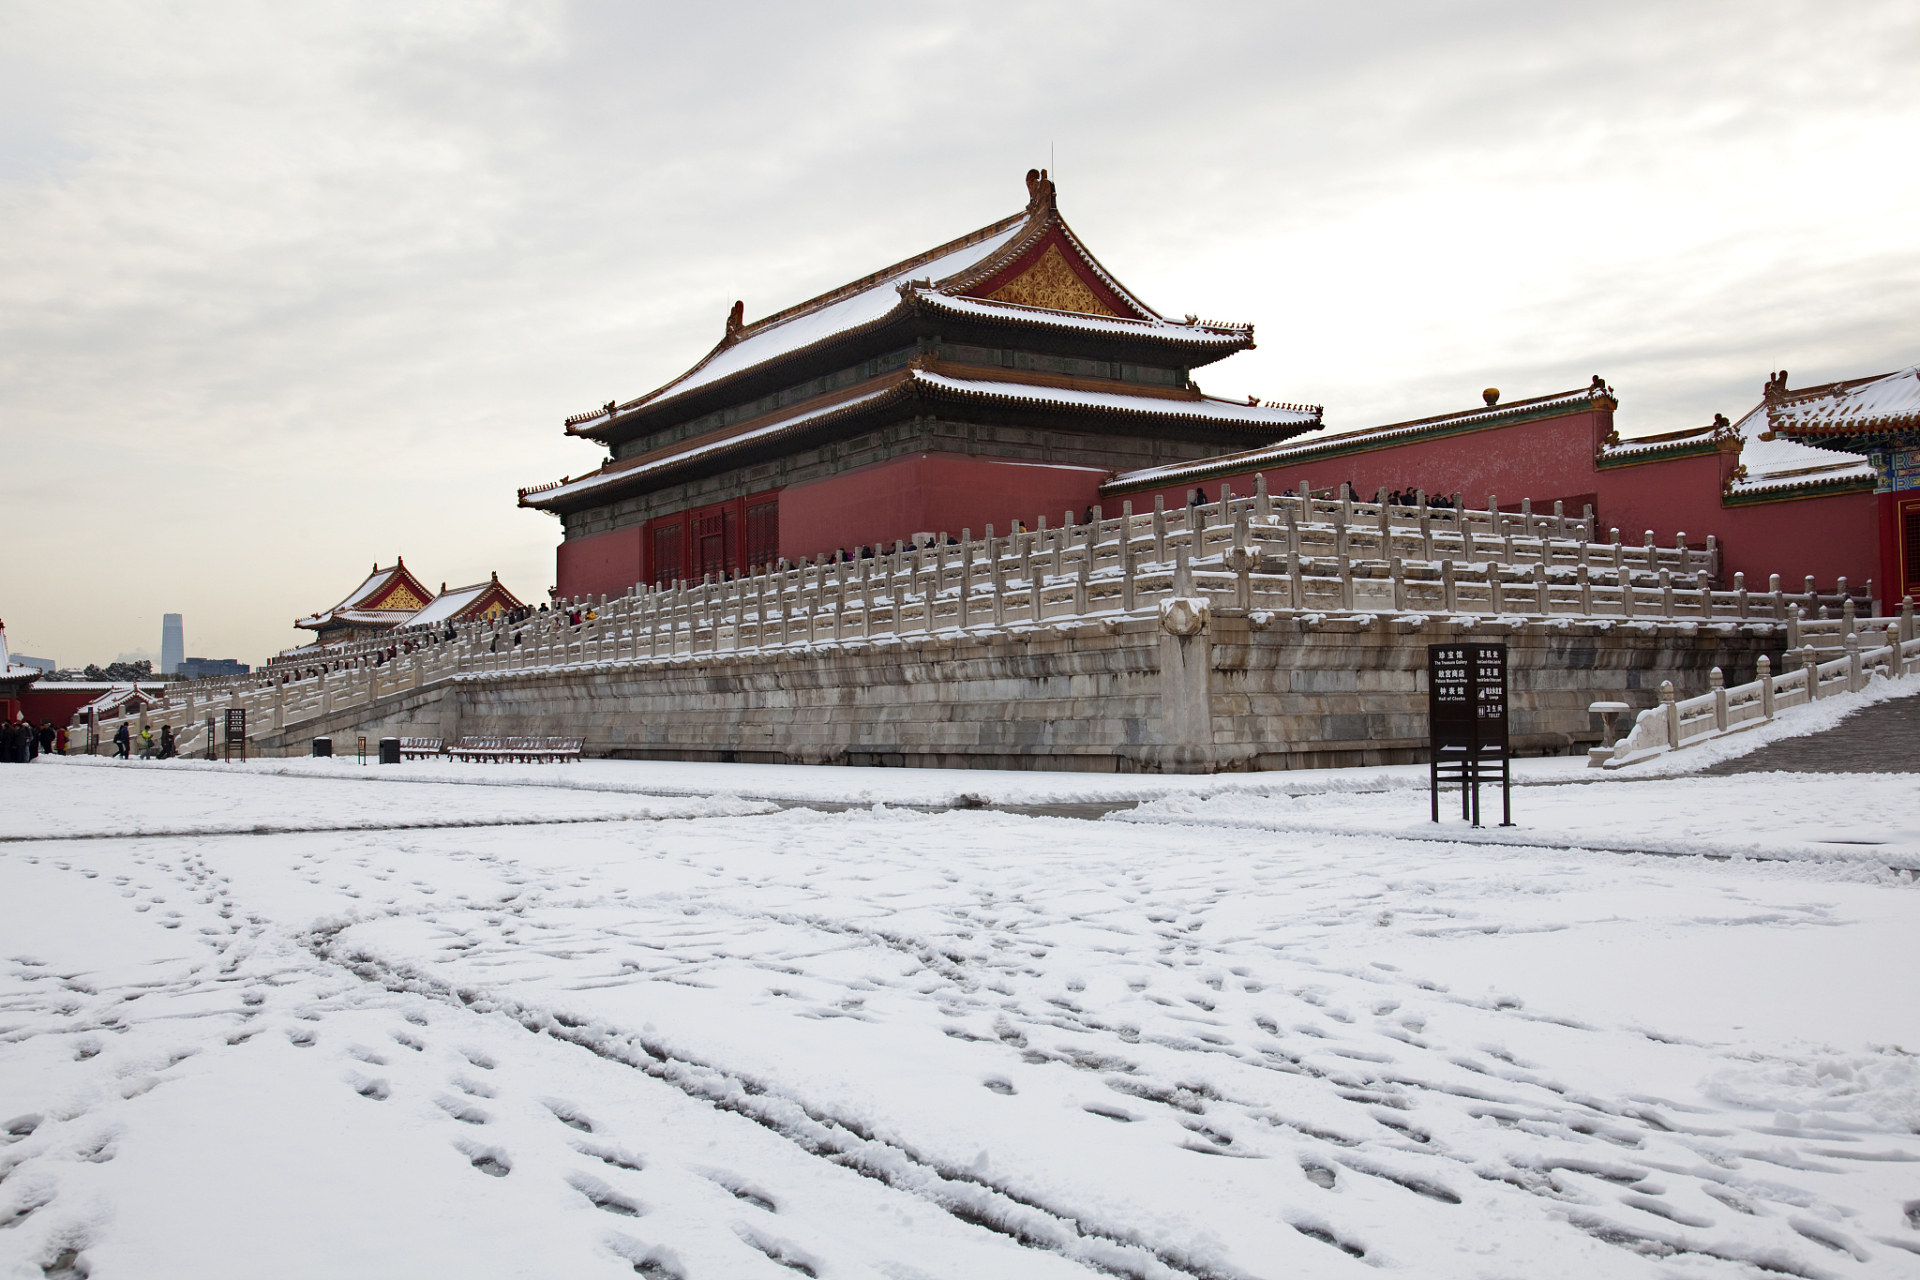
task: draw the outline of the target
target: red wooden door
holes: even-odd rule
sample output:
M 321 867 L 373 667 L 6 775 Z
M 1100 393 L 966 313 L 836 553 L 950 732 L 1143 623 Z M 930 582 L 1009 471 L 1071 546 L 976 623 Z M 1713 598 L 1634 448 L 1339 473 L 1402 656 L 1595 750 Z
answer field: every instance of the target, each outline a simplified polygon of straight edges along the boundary
M 677 521 L 671 524 L 654 528 L 652 535 L 652 575 L 655 586 L 664 586 L 683 576 L 682 563 L 682 524 Z

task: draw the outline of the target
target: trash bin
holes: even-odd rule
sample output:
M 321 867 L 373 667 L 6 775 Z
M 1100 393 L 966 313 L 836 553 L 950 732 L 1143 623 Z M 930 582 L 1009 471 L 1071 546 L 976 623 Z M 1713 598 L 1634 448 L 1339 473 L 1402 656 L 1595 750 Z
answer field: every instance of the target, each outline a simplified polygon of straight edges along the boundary
M 331 757 L 333 753 L 331 738 L 319 737 L 312 740 L 312 756 L 317 757 Z
M 401 763 L 401 753 L 400 740 L 396 737 L 386 737 L 379 740 L 378 749 L 379 763 L 383 765 Z

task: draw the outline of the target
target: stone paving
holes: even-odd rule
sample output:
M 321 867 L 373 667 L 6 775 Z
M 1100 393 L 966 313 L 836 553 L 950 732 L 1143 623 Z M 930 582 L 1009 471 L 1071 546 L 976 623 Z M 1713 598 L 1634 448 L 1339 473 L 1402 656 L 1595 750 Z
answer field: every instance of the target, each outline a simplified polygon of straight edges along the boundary
M 1777 742 L 1742 757 L 1717 764 L 1701 771 L 1708 776 L 1770 771 L 1812 773 L 1920 773 L 1920 697 L 1909 697 L 1870 706 L 1846 718 L 1839 726 L 1823 732 Z

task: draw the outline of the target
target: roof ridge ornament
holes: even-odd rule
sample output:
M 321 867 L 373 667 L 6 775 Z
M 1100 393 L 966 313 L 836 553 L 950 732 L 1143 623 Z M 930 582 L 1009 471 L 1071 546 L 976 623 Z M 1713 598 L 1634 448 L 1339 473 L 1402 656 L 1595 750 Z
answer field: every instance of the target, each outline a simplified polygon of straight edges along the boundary
M 1769 377 L 1763 388 L 1763 398 L 1770 400 L 1787 394 L 1787 386 L 1788 372 L 1784 369 L 1774 373 L 1770 373 Z
M 735 300 L 727 319 L 723 345 L 731 345 L 737 342 L 743 337 L 746 326 L 744 320 L 744 300 Z
M 1029 195 L 1028 209 L 1035 212 L 1045 209 L 1051 210 L 1055 204 L 1055 184 L 1050 180 L 1046 169 L 1029 169 L 1025 179 Z

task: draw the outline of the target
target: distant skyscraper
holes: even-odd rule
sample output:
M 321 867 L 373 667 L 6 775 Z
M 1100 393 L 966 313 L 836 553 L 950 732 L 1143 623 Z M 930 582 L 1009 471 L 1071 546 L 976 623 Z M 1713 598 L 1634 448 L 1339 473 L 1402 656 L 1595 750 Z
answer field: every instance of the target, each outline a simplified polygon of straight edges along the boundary
M 177 613 L 163 614 L 163 632 L 161 642 L 160 674 L 175 674 L 184 658 L 184 649 L 182 615 Z

